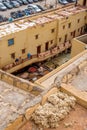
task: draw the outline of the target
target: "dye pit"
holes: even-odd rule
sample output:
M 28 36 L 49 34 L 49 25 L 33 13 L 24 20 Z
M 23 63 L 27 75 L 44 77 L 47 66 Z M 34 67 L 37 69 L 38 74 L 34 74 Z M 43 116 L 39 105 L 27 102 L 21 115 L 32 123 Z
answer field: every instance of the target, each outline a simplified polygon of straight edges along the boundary
M 62 53 L 53 57 L 42 62 L 31 64 L 33 65 L 25 66 L 27 67 L 20 69 L 22 70 L 18 70 L 18 71 L 13 73 L 13 75 L 14 75 L 21 78 L 26 79 L 28 81 L 34 82 L 35 81 L 47 74 L 53 70 L 66 62 L 70 59 L 70 53 L 69 52 L 67 53 Z

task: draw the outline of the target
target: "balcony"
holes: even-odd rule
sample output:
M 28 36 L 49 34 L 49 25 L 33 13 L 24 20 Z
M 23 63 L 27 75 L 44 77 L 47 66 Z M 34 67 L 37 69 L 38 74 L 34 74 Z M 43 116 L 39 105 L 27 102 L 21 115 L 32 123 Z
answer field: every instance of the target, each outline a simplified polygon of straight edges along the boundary
M 25 59 L 19 59 L 19 61 L 12 63 L 7 65 L 2 68 L 3 70 L 8 72 L 11 73 L 12 73 L 25 67 L 36 62 L 44 61 L 45 60 L 56 55 L 57 54 L 61 53 L 71 47 L 71 43 L 69 42 L 65 42 L 67 43 L 61 44 L 60 45 L 50 49 L 50 50 L 43 52 L 37 55 L 38 54 L 34 55 L 33 55 L 29 58 L 26 57 Z

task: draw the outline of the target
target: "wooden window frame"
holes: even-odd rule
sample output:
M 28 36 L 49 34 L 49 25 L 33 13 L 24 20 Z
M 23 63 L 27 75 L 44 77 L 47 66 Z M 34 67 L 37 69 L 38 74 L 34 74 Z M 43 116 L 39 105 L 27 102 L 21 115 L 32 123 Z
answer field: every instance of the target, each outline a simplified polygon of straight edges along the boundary
M 14 38 L 10 38 L 12 39 L 8 39 L 8 46 L 10 46 L 14 45 Z

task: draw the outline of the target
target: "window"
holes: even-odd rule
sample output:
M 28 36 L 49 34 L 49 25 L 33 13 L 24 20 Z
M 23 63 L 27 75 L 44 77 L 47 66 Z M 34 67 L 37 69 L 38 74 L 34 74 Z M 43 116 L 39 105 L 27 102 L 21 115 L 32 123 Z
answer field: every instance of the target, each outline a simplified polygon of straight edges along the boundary
M 63 25 L 63 29 L 65 29 L 65 25 Z
M 64 42 L 68 41 L 67 40 L 67 33 L 65 36 Z
M 79 24 L 80 20 L 79 18 L 77 22 L 78 22 Z
M 12 38 L 13 39 L 9 39 L 8 42 L 8 46 L 10 46 L 14 44 L 14 39 Z
M 73 38 L 74 38 L 76 34 L 76 30 L 74 30 L 73 33 Z
M 59 38 L 59 42 L 61 42 L 61 38 Z
M 78 30 L 79 33 L 80 29 L 80 27 Z
M 35 39 L 38 39 L 38 35 L 39 34 L 35 35 Z
M 83 6 L 86 6 L 86 0 L 83 1 Z
M 46 25 L 42 24 L 40 25 L 43 27 Z
M 53 40 L 51 40 L 50 42 L 52 45 L 53 41 Z
M 68 26 L 69 29 L 71 27 L 71 23 L 69 23 Z
M 84 18 L 86 21 L 86 16 Z
M 55 31 L 55 29 L 51 29 L 51 33 L 54 33 Z
M 87 32 L 87 25 L 84 26 L 84 31 Z
M 73 34 L 73 32 L 71 32 L 71 37 Z
M 49 48 L 49 42 L 46 42 L 45 45 L 45 50 L 46 52 Z
M 22 54 L 26 53 L 25 52 L 25 49 L 22 49 Z
M 68 17 L 65 18 L 68 19 Z
M 11 58 L 15 59 L 15 53 L 12 53 L 11 56 Z

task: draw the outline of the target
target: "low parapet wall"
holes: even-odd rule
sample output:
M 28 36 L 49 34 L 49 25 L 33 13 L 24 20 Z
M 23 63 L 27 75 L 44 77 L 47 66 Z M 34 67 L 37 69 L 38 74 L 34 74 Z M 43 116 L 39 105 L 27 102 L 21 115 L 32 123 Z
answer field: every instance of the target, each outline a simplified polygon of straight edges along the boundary
M 37 95 L 41 93 L 43 90 L 41 87 L 30 82 L 23 79 L 17 77 L 4 71 L 0 70 L 0 80 L 4 81 L 9 84 L 17 87 L 18 88 L 22 89 L 28 92 L 32 92 L 31 93 L 34 91 L 36 91 Z
M 77 89 L 73 86 L 65 84 L 62 84 L 61 87 L 61 91 L 67 93 L 68 95 L 72 95 L 76 98 L 77 102 L 77 103 L 86 108 L 87 108 L 87 92 L 83 92 Z

